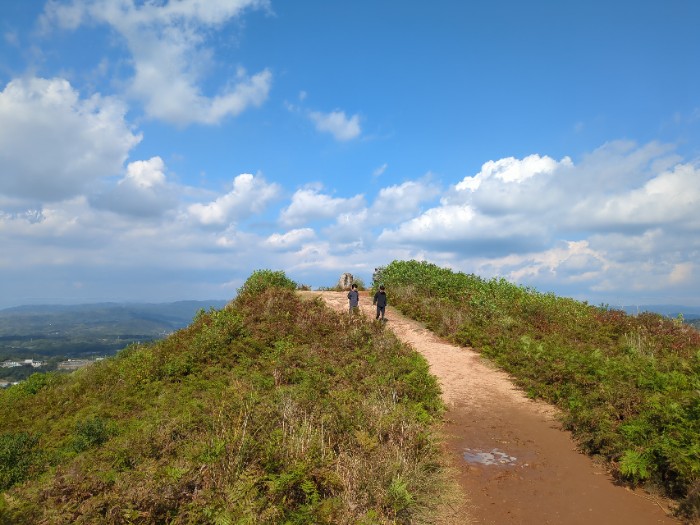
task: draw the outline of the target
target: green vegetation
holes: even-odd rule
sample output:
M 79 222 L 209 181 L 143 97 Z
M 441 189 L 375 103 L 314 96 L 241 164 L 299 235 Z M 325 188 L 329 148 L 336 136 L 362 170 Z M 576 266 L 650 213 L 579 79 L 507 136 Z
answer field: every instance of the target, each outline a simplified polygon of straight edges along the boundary
M 432 522 L 435 506 L 443 500 L 446 485 L 440 451 L 431 427 L 443 410 L 436 381 L 428 372 L 427 363 L 383 328 L 360 317 L 333 313 L 320 300 L 302 301 L 285 275 L 262 270 L 253 274 L 234 301 L 222 310 L 201 311 L 192 324 L 163 340 L 145 345 L 132 345 L 110 358 L 68 375 L 38 374 L 0 394 L 0 523 L 92 524 L 363 523 L 367 524 Z
M 643 483 L 663 488 L 666 494 L 678 499 L 680 512 L 689 517 L 700 518 L 700 332 L 682 322 L 647 313 L 635 317 L 603 307 L 598 307 L 514 285 L 502 279 L 485 280 L 477 276 L 453 272 L 428 263 L 395 261 L 381 271 L 374 281 L 388 285 L 392 303 L 408 315 L 424 322 L 434 331 L 460 345 L 472 346 L 511 373 L 530 396 L 545 399 L 563 409 L 565 427 L 570 429 L 584 451 L 607 458 L 611 469 L 619 478 L 633 484 Z

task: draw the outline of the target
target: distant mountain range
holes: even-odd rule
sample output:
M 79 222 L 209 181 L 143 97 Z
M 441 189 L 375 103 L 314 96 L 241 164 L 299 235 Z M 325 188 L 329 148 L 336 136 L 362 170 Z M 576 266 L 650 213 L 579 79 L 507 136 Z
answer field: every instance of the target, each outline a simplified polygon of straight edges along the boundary
M 34 305 L 9 308 L 0 310 L 0 358 L 28 356 L 81 356 L 91 354 L 109 354 L 131 343 L 148 341 L 161 338 L 174 331 L 189 325 L 199 310 L 220 309 L 229 301 L 222 300 L 182 301 L 168 303 L 105 303 L 70 305 Z
M 25 322 L 30 321 L 40 326 L 47 326 L 57 320 L 63 321 L 73 319 L 77 324 L 101 322 L 119 322 L 125 320 L 142 319 L 169 326 L 173 328 L 180 328 L 189 324 L 194 316 L 200 309 L 219 308 L 223 307 L 228 301 L 222 300 L 214 300 L 200 301 L 190 300 L 167 303 L 119 303 L 111 302 L 69 305 L 28 305 L 9 308 L 0 310 L 0 320 L 11 319 Z

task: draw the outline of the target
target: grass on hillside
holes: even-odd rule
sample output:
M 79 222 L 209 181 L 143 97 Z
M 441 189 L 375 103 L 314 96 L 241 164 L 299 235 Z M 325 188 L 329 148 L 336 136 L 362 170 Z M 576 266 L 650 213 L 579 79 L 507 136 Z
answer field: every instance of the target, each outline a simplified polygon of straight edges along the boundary
M 424 322 L 434 331 L 460 345 L 471 346 L 496 362 L 513 375 L 530 396 L 542 398 L 563 409 L 565 427 L 570 429 L 584 452 L 604 457 L 615 475 L 624 482 L 662 488 L 665 494 L 679 500 L 679 513 L 688 518 L 700 519 L 700 332 L 682 322 L 647 313 L 635 316 L 514 285 L 502 279 L 485 280 L 477 276 L 453 272 L 428 263 L 412 261 L 394 261 L 375 278 L 377 284 L 386 284 L 393 305 L 408 315 Z
M 424 360 L 380 327 L 362 318 L 334 313 L 319 301 L 303 301 L 293 292 L 294 284 L 279 272 L 255 271 L 228 307 L 199 314 L 190 326 L 154 344 L 129 346 L 114 357 L 69 375 L 38 374 L 0 394 L 0 523 L 95 524 L 363 523 L 367 524 L 435 522 L 433 513 L 444 497 L 446 482 L 440 451 L 432 426 L 443 412 L 437 385 Z

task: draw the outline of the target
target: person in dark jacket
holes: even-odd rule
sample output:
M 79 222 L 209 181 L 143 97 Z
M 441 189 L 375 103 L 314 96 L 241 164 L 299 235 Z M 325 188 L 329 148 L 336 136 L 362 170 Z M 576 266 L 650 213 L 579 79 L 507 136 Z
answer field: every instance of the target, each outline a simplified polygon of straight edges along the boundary
M 376 319 L 379 320 L 381 315 L 381 319 L 385 320 L 385 310 L 387 302 L 387 298 L 384 285 L 380 285 L 379 290 L 375 294 L 373 300 L 373 304 L 376 305 Z
M 350 313 L 358 309 L 359 303 L 359 293 L 356 284 L 352 284 L 351 289 L 347 296 L 349 300 L 349 309 Z

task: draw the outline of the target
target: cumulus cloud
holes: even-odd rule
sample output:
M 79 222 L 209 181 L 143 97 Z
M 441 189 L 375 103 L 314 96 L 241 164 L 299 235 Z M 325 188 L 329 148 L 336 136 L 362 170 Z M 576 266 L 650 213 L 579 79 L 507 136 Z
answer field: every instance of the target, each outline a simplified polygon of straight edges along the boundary
M 572 166 L 571 158 L 566 157 L 559 162 L 547 156 L 542 156 L 534 154 L 526 157 L 521 160 L 510 157 L 484 163 L 480 172 L 473 176 L 468 176 L 455 186 L 457 191 L 465 190 L 476 191 L 485 180 L 494 179 L 507 183 L 521 183 L 537 175 L 552 173 L 559 165 Z
M 361 134 L 360 117 L 356 114 L 348 118 L 344 111 L 337 110 L 329 113 L 324 113 L 316 111 L 309 112 L 309 117 L 314 123 L 318 131 L 329 133 L 338 141 L 348 141 L 356 138 Z
M 463 257 L 497 257 L 512 252 L 520 252 L 541 249 L 546 242 L 545 233 L 535 226 L 519 219 L 512 218 L 505 221 L 499 221 L 479 214 L 469 205 L 443 205 L 428 210 L 420 215 L 393 228 L 385 228 L 379 236 L 378 241 L 391 245 L 410 245 L 423 250 L 436 250 L 456 253 Z
M 625 142 L 609 143 L 588 155 L 576 166 L 568 156 L 558 161 L 546 156 L 531 155 L 522 159 L 509 158 L 486 162 L 479 173 L 466 177 L 445 194 L 439 206 L 403 224 L 395 231 L 387 231 L 382 235 L 400 242 L 428 242 L 432 239 L 455 240 L 455 247 L 470 247 L 459 242 L 472 238 L 508 238 L 521 235 L 534 236 L 541 240 L 574 238 L 599 232 L 642 232 L 666 223 L 696 224 L 698 219 L 693 207 L 700 199 L 700 191 L 692 181 L 698 177 L 698 168 L 691 165 L 671 165 L 675 158 L 666 146 L 653 143 L 640 147 Z M 513 245 L 513 249 L 531 249 L 531 242 L 520 242 Z
M 265 245 L 275 250 L 284 251 L 296 249 L 302 246 L 303 244 L 316 238 L 316 235 L 313 229 L 309 228 L 302 228 L 298 229 L 293 229 L 283 234 L 275 233 L 269 236 L 265 241 Z
M 420 212 L 422 204 L 434 200 L 440 193 L 440 188 L 432 182 L 430 174 L 418 180 L 407 181 L 397 185 L 388 186 L 380 189 L 373 202 L 369 207 L 350 208 L 342 211 L 336 216 L 333 224 L 323 229 L 324 233 L 332 240 L 337 243 L 360 246 L 371 246 L 376 236 L 375 228 L 380 227 L 386 227 L 417 216 Z
M 385 224 L 399 222 L 420 212 L 422 204 L 433 200 L 440 194 L 439 186 L 431 182 L 430 177 L 412 181 L 407 181 L 403 183 L 382 188 L 371 208 L 370 213 L 372 222 L 376 224 Z
M 199 223 L 208 226 L 221 226 L 244 219 L 253 214 L 261 212 L 267 205 L 279 195 L 280 191 L 279 185 L 274 183 L 268 184 L 262 176 L 255 176 L 251 174 L 242 174 L 235 177 L 231 191 L 213 201 L 204 204 L 200 203 L 193 204 L 188 207 L 188 214 Z
M 555 244 L 542 250 L 521 254 L 515 253 L 489 259 L 479 258 L 476 267 L 480 273 L 488 275 L 497 275 L 506 276 L 514 282 L 531 282 L 536 281 L 542 283 L 558 282 L 564 284 L 587 282 L 596 282 L 612 265 L 603 252 L 593 248 L 587 240 L 581 241 L 560 241 Z
M 148 160 L 129 163 L 125 175 L 114 187 L 92 196 L 91 202 L 94 206 L 120 213 L 143 217 L 159 216 L 167 210 L 174 208 L 178 205 L 178 197 L 174 188 L 167 183 L 164 161 L 159 157 L 154 157 Z
M 571 159 L 567 157 L 557 161 L 547 156 L 531 155 L 520 160 L 512 157 L 484 163 L 480 172 L 473 176 L 468 176 L 458 183 L 443 199 L 443 205 L 466 204 L 472 206 L 484 215 L 495 216 L 506 216 L 510 214 L 535 214 L 558 208 L 563 196 L 560 188 L 551 182 L 553 177 L 563 173 L 573 166 Z
M 41 201 L 55 201 L 73 197 L 81 193 L 92 183 L 100 178 L 119 174 L 130 151 L 142 138 L 133 133 L 125 121 L 125 107 L 114 99 L 95 95 L 87 99 L 81 99 L 79 93 L 64 79 L 47 79 L 31 77 L 10 81 L 0 95 L 0 156 L 3 160 L 0 179 L 0 193 L 10 196 Z
M 700 226 L 700 216 L 697 212 L 700 201 L 700 186 L 696 183 L 700 176 L 700 171 L 697 167 L 687 164 L 682 164 L 657 174 L 637 187 L 607 195 L 599 199 L 598 203 L 593 203 L 590 198 L 583 199 L 573 210 L 574 219 L 591 222 L 595 226 L 604 229 L 647 229 L 666 224 L 676 224 L 678 228 Z
M 249 107 L 259 106 L 267 99 L 273 75 L 267 68 L 249 77 L 240 67 L 235 78 L 215 95 L 209 96 L 202 92 L 201 84 L 208 67 L 214 67 L 213 59 L 206 45 L 207 33 L 240 16 L 247 9 L 269 8 L 269 2 L 262 0 L 185 0 L 163 3 L 143 3 L 132 0 L 74 0 L 69 3 L 48 2 L 44 15 L 44 27 L 56 26 L 73 30 L 84 24 L 94 22 L 108 25 L 124 40 L 133 58 L 134 74 L 129 86 L 129 93 L 143 102 L 147 114 L 151 117 L 180 125 L 193 123 L 214 124 L 229 116 L 236 116 Z
M 154 244 L 144 246 L 142 242 L 144 235 L 156 237 L 164 232 L 158 233 L 158 225 L 148 224 L 129 216 L 115 215 L 92 207 L 84 195 L 65 200 L 44 204 L 42 208 L 22 214 L 10 214 L 0 215 L 0 229 L 2 236 L 3 252 L 13 259 L 11 267 L 24 269 L 35 267 L 65 268 L 74 265 L 114 265 L 118 260 L 134 256 L 135 252 L 155 248 Z M 120 247 L 112 252 L 113 245 Z
M 289 206 L 282 210 L 279 221 L 286 226 L 296 226 L 322 219 L 328 220 L 337 218 L 343 214 L 351 213 L 364 207 L 364 195 L 357 195 L 351 198 L 335 198 L 329 195 L 321 193 L 316 188 L 306 188 L 295 191 Z

